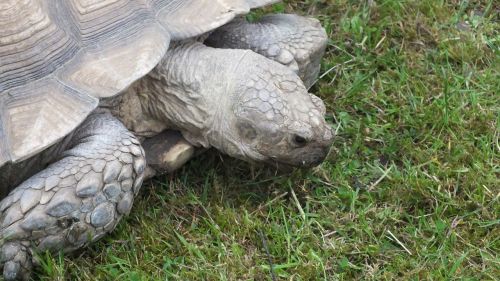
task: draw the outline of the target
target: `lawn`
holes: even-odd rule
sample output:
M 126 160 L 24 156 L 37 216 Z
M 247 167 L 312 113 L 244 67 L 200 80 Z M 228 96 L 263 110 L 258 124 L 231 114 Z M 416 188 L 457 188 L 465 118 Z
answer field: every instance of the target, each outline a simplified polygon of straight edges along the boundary
M 500 17 L 500 5 L 497 1 L 391 0 L 313 0 L 307 1 L 291 1 L 268 8 L 265 12 L 291 12 L 318 17 L 331 37 L 322 67 L 321 78 L 311 90 L 326 101 L 329 122 L 338 134 L 327 161 L 312 170 L 281 173 L 264 166 L 253 166 L 211 151 L 191 161 L 177 172 L 145 184 L 130 214 L 112 234 L 89 248 L 72 256 L 45 256 L 34 278 L 44 280 L 456 280 L 498 280 L 500 273 Z M 250 18 L 258 18 L 264 11 L 256 11 Z

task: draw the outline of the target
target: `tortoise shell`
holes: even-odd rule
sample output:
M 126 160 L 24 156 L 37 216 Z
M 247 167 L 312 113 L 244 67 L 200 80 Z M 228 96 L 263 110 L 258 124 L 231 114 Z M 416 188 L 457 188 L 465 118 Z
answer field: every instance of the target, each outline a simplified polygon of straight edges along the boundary
M 58 141 L 76 128 L 98 105 L 99 99 L 117 95 L 156 66 L 167 50 L 171 40 L 179 40 L 199 35 L 223 25 L 239 15 L 246 13 L 252 8 L 275 2 L 267 0 L 1 0 L 0 5 L 0 167 L 9 162 L 19 162 L 39 152 Z

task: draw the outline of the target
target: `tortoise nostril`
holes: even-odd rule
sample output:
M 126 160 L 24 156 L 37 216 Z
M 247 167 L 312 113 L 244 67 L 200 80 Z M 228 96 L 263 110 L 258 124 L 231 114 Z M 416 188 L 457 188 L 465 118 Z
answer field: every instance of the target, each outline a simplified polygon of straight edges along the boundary
M 307 139 L 299 135 L 294 135 L 293 139 L 295 144 L 300 147 L 302 147 L 306 145 L 307 143 Z

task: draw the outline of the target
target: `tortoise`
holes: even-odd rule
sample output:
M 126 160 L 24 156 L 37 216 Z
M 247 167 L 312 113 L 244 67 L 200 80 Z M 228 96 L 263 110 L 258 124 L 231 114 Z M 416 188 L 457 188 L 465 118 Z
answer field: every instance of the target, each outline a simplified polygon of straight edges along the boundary
M 325 106 L 321 100 L 307 91 L 318 75 L 320 60 L 326 48 L 326 33 L 317 20 L 289 14 L 264 16 L 257 24 L 245 21 L 244 17 L 251 9 L 277 2 L 272 0 L 135 0 L 77 0 L 63 1 L 41 0 L 4 0 L 0 5 L 0 261 L 5 280 L 29 279 L 36 251 L 72 251 L 83 247 L 111 232 L 122 217 L 128 214 L 144 179 L 177 169 L 193 156 L 196 148 L 215 148 L 233 157 L 252 162 L 298 167 L 312 167 L 322 162 L 328 153 L 333 137 L 331 128 L 325 120 Z

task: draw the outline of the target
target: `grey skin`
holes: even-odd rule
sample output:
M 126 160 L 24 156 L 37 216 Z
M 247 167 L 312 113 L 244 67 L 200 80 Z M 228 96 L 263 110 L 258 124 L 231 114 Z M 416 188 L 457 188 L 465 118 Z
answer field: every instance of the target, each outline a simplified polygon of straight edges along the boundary
M 147 160 L 140 141 L 144 144 L 168 129 L 179 130 L 188 144 L 197 147 L 214 147 L 231 156 L 248 161 L 300 167 L 316 166 L 326 157 L 333 138 L 330 126 L 324 121 L 325 107 L 320 98 L 308 93 L 303 83 L 292 69 L 252 51 L 243 49 L 220 49 L 208 47 L 196 41 L 174 42 L 157 67 L 130 87 L 122 95 L 103 101 L 99 109 L 89 116 L 75 131 L 53 146 L 23 162 L 3 166 L 0 171 L 0 177 L 11 191 L 0 203 L 0 235 L 4 241 L 0 249 L 0 260 L 6 280 L 27 279 L 30 273 L 34 252 L 61 251 L 69 252 L 89 244 L 113 230 L 121 218 L 128 213 L 144 178 L 153 175 L 145 173 Z M 161 163 L 151 169 L 160 172 L 169 169 L 158 169 Z M 182 161 L 190 159 L 184 155 Z

